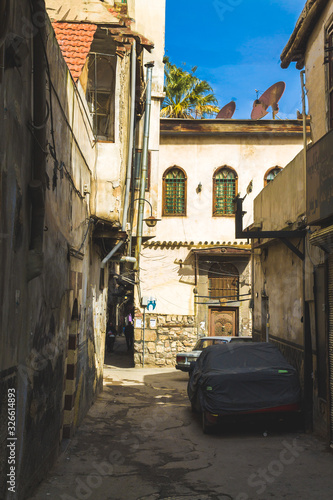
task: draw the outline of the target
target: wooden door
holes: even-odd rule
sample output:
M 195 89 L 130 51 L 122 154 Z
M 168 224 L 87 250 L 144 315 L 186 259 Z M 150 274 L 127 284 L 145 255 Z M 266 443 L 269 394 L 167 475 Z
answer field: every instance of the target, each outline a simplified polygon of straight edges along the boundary
M 209 321 L 209 336 L 233 336 L 238 335 L 238 308 L 210 308 Z

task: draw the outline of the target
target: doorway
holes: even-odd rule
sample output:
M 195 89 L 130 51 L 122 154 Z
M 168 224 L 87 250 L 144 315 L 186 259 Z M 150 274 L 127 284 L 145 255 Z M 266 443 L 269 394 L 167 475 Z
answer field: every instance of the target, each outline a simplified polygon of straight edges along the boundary
M 216 308 L 209 308 L 209 336 L 234 336 L 238 335 L 238 308 L 229 308 L 220 307 Z

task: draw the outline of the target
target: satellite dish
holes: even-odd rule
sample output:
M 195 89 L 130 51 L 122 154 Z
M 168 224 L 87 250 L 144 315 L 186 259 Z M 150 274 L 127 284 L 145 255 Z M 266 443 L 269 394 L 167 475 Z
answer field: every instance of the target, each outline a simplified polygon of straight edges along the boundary
M 231 119 L 236 109 L 236 103 L 233 101 L 231 101 L 220 110 L 216 117 L 216 119 Z
M 286 86 L 285 82 L 280 81 L 276 83 L 267 89 L 259 98 L 254 101 L 253 107 L 251 115 L 251 119 L 258 120 L 262 118 L 268 114 L 267 108 L 271 105 L 274 119 L 279 110 L 278 102 L 282 96 L 284 92 Z

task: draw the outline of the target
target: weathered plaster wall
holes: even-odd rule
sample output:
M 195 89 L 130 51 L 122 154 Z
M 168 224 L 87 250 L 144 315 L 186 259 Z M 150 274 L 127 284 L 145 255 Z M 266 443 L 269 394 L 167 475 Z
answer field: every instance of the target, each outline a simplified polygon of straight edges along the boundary
M 180 245 L 174 244 L 170 241 L 162 245 L 156 245 L 152 242 L 148 242 L 144 247 L 142 255 L 140 272 L 141 286 L 144 291 L 143 295 L 156 297 L 157 302 L 154 314 L 181 315 L 190 315 L 195 317 L 195 325 L 200 335 L 208 335 L 209 313 L 208 307 L 217 307 L 221 305 L 219 300 L 211 300 L 204 306 L 196 303 L 203 303 L 208 295 L 208 270 L 211 263 L 205 264 L 204 259 L 199 265 L 198 271 L 199 275 L 197 285 L 195 274 L 195 259 L 191 250 L 194 248 L 190 245 Z M 247 257 L 233 262 L 239 271 L 240 281 L 239 293 L 241 298 L 250 292 L 251 280 L 251 266 Z M 236 302 L 227 304 L 231 307 L 239 307 L 239 333 L 243 335 L 251 334 L 251 317 L 248 307 L 248 302 Z M 198 292 L 194 293 L 195 287 Z
M 244 209 L 248 212 L 244 217 L 244 228 L 252 222 L 252 205 L 254 199 L 264 187 L 264 176 L 267 170 L 276 166 L 285 167 L 289 162 L 302 148 L 301 138 L 282 138 L 271 136 L 258 139 L 249 135 L 243 138 L 223 137 L 166 137 L 162 134 L 161 138 L 158 189 L 158 216 L 161 217 L 162 209 L 162 177 L 165 170 L 173 165 L 177 165 L 185 170 L 187 177 L 187 217 L 164 217 L 156 229 L 156 240 L 165 240 L 167 234 L 173 234 L 172 238 L 176 240 L 192 240 L 196 242 L 201 240 L 216 241 L 229 241 L 234 242 L 234 217 L 212 217 L 212 201 L 213 175 L 217 168 L 226 165 L 235 169 L 238 175 L 238 191 L 243 197 L 251 180 L 253 181 L 253 191 L 245 198 Z M 201 181 L 203 190 L 197 194 L 196 189 Z
M 70 22 L 71 21 L 82 22 L 87 21 L 95 23 L 115 23 L 119 22 L 116 16 L 108 11 L 108 7 L 113 7 L 115 2 L 112 0 L 107 0 L 102 2 L 99 0 L 85 0 L 83 3 L 82 0 L 62 0 L 61 4 L 60 6 L 58 0 L 46 0 L 47 10 L 51 20 L 56 19 Z
M 153 296 L 157 298 L 157 305 L 154 312 L 158 315 L 168 315 L 193 316 L 196 335 L 209 334 L 209 307 L 220 306 L 220 301 L 210 301 L 204 305 L 195 302 L 205 302 L 208 295 L 208 281 L 207 272 L 200 270 L 198 283 L 196 283 L 194 257 L 190 250 L 224 245 L 242 248 L 243 242 L 235 239 L 235 216 L 219 217 L 212 217 L 213 193 L 213 175 L 217 168 L 226 165 L 235 169 L 238 175 L 238 191 L 243 197 L 251 180 L 253 186 L 244 203 L 244 209 L 248 212 L 244 218 L 244 227 L 252 222 L 252 205 L 254 197 L 261 191 L 264 185 L 264 176 L 267 170 L 276 166 L 284 167 L 302 148 L 302 136 L 294 137 L 279 137 L 273 133 L 255 136 L 250 133 L 240 135 L 210 136 L 203 133 L 199 136 L 187 136 L 180 134 L 167 136 L 162 129 L 158 169 L 152 172 L 151 197 L 157 201 L 157 217 L 162 219 L 155 228 L 146 233 L 156 237 L 143 246 L 140 264 L 140 287 L 142 296 Z M 162 217 L 162 179 L 164 171 L 174 165 L 180 166 L 187 174 L 187 215 L 183 217 Z M 244 300 L 227 305 L 239 308 L 239 334 L 251 334 L 251 314 L 249 308 L 249 301 Z M 240 295 L 249 293 L 251 282 L 251 268 L 248 257 L 232 263 L 238 267 L 240 275 Z M 198 193 L 197 186 L 202 183 L 202 191 Z M 189 337 L 188 341 L 193 345 L 193 338 Z M 150 356 L 154 355 L 151 346 Z
M 1 372 L 0 391 L 1 396 L 0 413 L 0 470 L 6 471 L 7 463 L 7 430 L 8 426 L 7 397 L 9 388 L 18 391 L 18 361 L 22 355 L 20 351 L 24 351 L 29 332 L 24 335 L 25 327 L 25 318 L 28 313 L 28 307 L 26 277 L 26 253 L 29 242 L 28 213 L 29 205 L 26 186 L 30 178 L 32 147 L 31 138 L 26 125 L 31 120 L 32 110 L 31 96 L 32 86 L 31 72 L 32 60 L 32 40 L 27 40 L 28 54 L 20 70 L 22 76 L 18 79 L 15 68 L 5 71 L 1 70 L 0 89 L 0 175 L 1 193 L 0 216 L 0 304 L 0 368 Z M 20 19 L 29 16 L 29 4 L 22 0 L 16 3 L 16 17 L 11 11 L 8 29 L 19 35 L 22 31 Z M 5 499 L 7 487 L 5 472 L 0 476 L 0 497 Z M 26 402 L 24 396 L 19 393 L 20 404 L 24 412 Z M 1 37 L 6 35 L 2 32 Z
M 93 184 L 93 210 L 95 215 L 112 223 L 119 226 L 121 217 L 123 188 L 126 177 L 126 169 L 128 153 L 127 146 L 129 127 L 129 114 L 130 100 L 129 96 L 130 76 L 130 55 L 126 54 L 123 59 L 118 57 L 116 74 L 115 101 L 115 114 L 114 118 L 115 126 L 115 138 L 114 142 L 99 141 L 96 145 L 97 152 L 96 169 L 96 179 Z
M 312 138 L 315 143 L 317 141 L 328 132 L 328 114 L 329 104 L 326 92 L 327 84 L 327 79 L 328 65 L 324 64 L 324 58 L 328 54 L 324 52 L 326 35 L 325 30 L 333 20 L 333 3 L 329 1 L 327 6 L 323 12 L 308 40 L 305 58 L 306 82 L 307 95 L 309 108 L 309 113 L 311 117 L 311 126 Z
M 254 296 L 253 327 L 256 332 L 260 332 L 265 321 L 262 315 L 262 296 L 269 297 L 270 321 L 270 334 L 287 340 L 296 344 L 303 345 L 303 324 L 301 320 L 303 316 L 303 307 L 302 303 L 303 293 L 303 262 L 278 240 L 274 245 L 256 250 L 254 257 L 254 271 L 253 286 Z M 298 222 L 304 222 L 303 217 L 306 208 L 305 191 L 305 175 L 302 151 L 256 198 L 254 202 L 254 218 L 255 224 L 262 224 L 262 229 L 276 231 L 281 230 Z M 295 245 L 298 241 L 292 240 Z
M 157 187 L 158 183 L 160 138 L 160 108 L 164 95 L 163 91 L 164 85 L 164 66 L 163 61 L 165 46 L 165 16 L 166 0 L 157 0 L 152 3 L 148 0 L 131 0 L 128 2 L 129 14 L 135 21 L 133 29 L 155 43 L 151 52 L 144 51 L 143 58 L 144 64 L 153 61 L 154 65 L 152 72 L 152 84 L 151 111 L 148 149 L 151 153 L 151 184 L 150 191 L 146 193 L 146 199 L 152 204 L 153 210 L 153 214 L 156 218 L 157 210 L 157 200 L 158 194 Z M 138 128 L 137 143 L 138 148 L 142 147 L 143 128 L 144 120 L 141 120 Z M 144 237 L 147 235 L 152 236 L 156 234 L 156 228 L 148 229 L 144 223 L 143 232 Z M 145 212 L 144 217 L 150 216 L 150 212 L 149 205 L 146 203 L 144 208 Z M 136 221 L 134 221 L 134 234 L 136 231 Z M 144 68 L 145 79 L 147 69 Z
M 258 340 L 265 340 L 266 320 L 264 303 L 268 303 L 270 340 L 276 343 L 288 359 L 298 370 L 302 386 L 304 386 L 304 335 L 309 335 L 311 340 L 312 363 L 311 376 L 313 383 L 313 423 L 315 432 L 326 437 L 329 418 L 328 405 L 318 394 L 318 339 L 319 335 L 316 315 L 314 271 L 317 266 L 323 265 L 325 260 L 323 251 L 312 245 L 309 239 L 311 232 L 305 236 L 305 243 L 294 239 L 290 240 L 304 253 L 304 262 L 277 239 L 274 244 L 254 249 L 253 268 L 253 286 L 254 306 L 253 313 L 254 337 Z M 305 210 L 306 193 L 304 175 L 303 156 L 301 152 L 271 184 L 266 187 L 255 200 L 254 209 L 254 222 L 262 222 L 263 229 L 279 230 L 284 228 L 288 219 L 294 229 L 298 223 L 303 221 L 299 217 Z M 317 304 L 319 314 L 324 304 Z M 318 286 L 326 287 L 322 282 Z M 305 306 L 309 313 L 307 317 Z M 320 337 L 324 336 L 321 330 Z
M 166 0 L 155 0 L 152 2 L 149 0 L 132 0 L 129 2 L 130 12 L 135 20 L 133 29 L 143 35 L 154 43 L 154 48 L 151 53 L 145 51 L 144 56 L 144 64 L 150 61 L 154 61 L 155 65 L 153 71 L 153 92 L 163 92 L 164 78 L 164 66 L 163 62 L 165 39 L 165 18 Z
M 301 150 L 301 139 L 283 139 L 271 137 L 259 144 L 250 136 L 246 139 L 206 138 L 189 138 L 177 137 L 167 138 L 162 135 L 161 139 L 159 168 L 157 173 L 153 173 L 155 181 L 152 185 L 152 189 L 157 190 L 156 195 L 158 202 L 157 216 L 162 219 L 153 231 L 156 235 L 154 241 L 167 242 L 163 247 L 146 247 L 142 253 L 140 274 L 142 279 L 142 295 L 155 295 L 159 298 L 157 306 L 157 313 L 194 314 L 194 270 L 187 271 L 193 273 L 192 280 L 182 281 L 182 271 L 176 262 L 183 261 L 188 257 L 192 247 L 201 242 L 202 246 L 230 244 L 235 243 L 235 217 L 212 217 L 212 180 L 214 172 L 220 166 L 227 165 L 235 169 L 238 175 L 238 191 L 244 196 L 248 184 L 253 180 L 253 190 L 246 199 L 245 209 L 248 213 L 245 218 L 244 227 L 252 220 L 252 199 L 264 186 L 264 174 L 268 169 L 277 165 L 284 167 L 292 157 Z M 187 217 L 162 217 L 162 177 L 165 170 L 176 164 L 185 170 L 187 177 Z M 198 194 L 196 188 L 201 181 L 203 190 Z M 188 243 L 179 247 L 178 242 Z
M 15 387 L 17 397 L 17 471 L 18 498 L 23 498 L 28 490 L 42 478 L 52 463 L 57 453 L 63 430 L 65 388 L 68 382 L 68 367 L 73 366 L 73 404 L 71 426 L 75 428 L 101 388 L 105 332 L 106 288 L 100 290 L 100 256 L 91 239 L 93 226 L 90 220 L 89 197 L 85 192 L 90 191 L 96 152 L 90 127 L 49 23 L 46 23 L 47 37 L 46 51 L 52 82 L 52 109 L 49 92 L 46 96 L 50 112 L 46 121 L 46 181 L 43 247 L 44 261 L 41 275 L 27 282 L 27 265 L 29 250 L 31 205 L 28 194 L 28 184 L 32 177 L 32 148 L 34 131 L 32 127 L 32 80 L 33 40 L 23 32 L 22 19 L 30 20 L 30 2 L 18 0 L 11 11 L 9 32 L 21 33 L 26 37 L 28 53 L 20 68 L 9 68 L 4 71 L 0 86 L 1 107 L 4 111 L 0 124 L 1 177 L 0 246 L 1 277 L 0 294 L 1 309 L 0 314 L 0 348 L 1 394 L 6 397 L 8 387 Z M 6 462 L 5 432 L 7 427 L 5 414 L 6 404 L 1 404 L 1 466 Z M 70 334 L 77 339 L 77 349 L 69 353 L 68 342 Z M 4 474 L 0 486 L 0 498 L 5 498 Z M 47 75 L 47 85 L 50 89 L 50 79 Z
M 154 296 L 158 299 L 155 311 L 157 314 L 194 315 L 194 297 L 193 290 L 195 278 L 194 260 L 188 261 L 190 253 L 191 247 L 166 245 L 161 247 L 151 247 L 145 246 L 142 255 L 140 267 L 140 274 L 142 294 L 146 296 Z M 185 266 L 180 267 L 179 261 L 187 262 Z
M 254 200 L 254 222 L 262 225 L 262 230 L 280 230 L 297 221 L 301 222 L 306 210 L 305 187 L 305 172 L 303 152 L 300 152 L 291 163 L 286 166 L 283 171 L 279 173 L 272 183 L 268 184 Z
M 256 251 L 254 262 L 254 278 L 253 282 L 254 302 L 253 318 L 255 331 L 260 332 L 265 320 L 262 316 L 262 312 L 261 303 L 263 295 L 268 297 L 270 314 L 269 327 L 269 333 L 274 336 L 279 337 L 299 345 L 303 346 L 303 324 L 302 319 L 303 315 L 302 296 L 303 298 L 302 261 L 295 255 L 290 255 L 291 251 L 281 243 L 261 250 Z

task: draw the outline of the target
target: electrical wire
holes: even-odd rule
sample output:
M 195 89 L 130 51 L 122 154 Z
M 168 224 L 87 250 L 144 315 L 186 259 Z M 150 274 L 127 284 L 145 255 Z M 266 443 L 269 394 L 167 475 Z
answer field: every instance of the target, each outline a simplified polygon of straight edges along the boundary
M 223 306 L 224 305 L 237 302 L 249 301 L 251 299 L 249 298 L 245 298 L 247 299 L 232 300 L 228 300 L 224 302 L 223 301 Z M 195 302 L 195 304 L 206 305 L 212 305 L 214 304 L 214 300 L 213 297 L 210 301 L 202 302 Z
M 88 113 L 85 106 L 79 91 L 72 76 L 70 72 L 69 71 L 73 84 L 74 90 L 78 97 L 82 105 L 82 108 L 80 107 L 81 110 L 83 107 L 84 113 L 87 119 L 84 123 L 89 123 L 90 128 L 92 133 L 94 136 L 94 141 L 92 146 L 94 147 L 96 144 L 96 137 L 94 133 L 93 127 L 91 123 L 91 117 Z M 82 110 L 81 113 L 82 115 Z
M 310 253 L 309 239 L 307 238 L 305 238 L 305 245 L 306 251 L 308 255 L 310 261 L 314 267 L 318 267 L 319 266 L 321 262 L 316 263 L 313 261 L 311 256 Z
M 32 122 L 29 124 L 32 128 L 36 130 L 40 130 L 44 128 L 45 127 L 49 117 L 50 111 L 50 107 L 47 101 L 46 100 L 47 111 L 46 116 L 42 124 L 37 126 Z
M 221 296 L 215 297 L 203 295 L 200 295 L 196 294 L 196 297 L 201 298 L 217 299 L 221 299 L 226 298 L 228 299 L 232 297 L 244 297 L 252 295 L 249 293 L 245 293 L 247 294 L 239 294 L 230 296 Z
M 91 169 L 82 151 L 78 142 L 75 134 L 68 120 L 65 112 L 62 106 L 61 101 L 51 79 L 50 80 L 51 86 L 56 98 L 57 98 L 58 103 L 63 115 L 65 122 L 69 129 L 80 154 L 85 164 L 89 171 L 91 173 Z
M 58 170 L 62 171 L 64 167 L 66 177 L 67 177 L 77 195 L 82 199 L 85 198 L 76 187 L 73 179 L 64 162 L 60 162 L 60 168 L 59 166 L 59 162 L 57 158 L 56 144 L 54 130 L 54 118 L 53 114 L 52 91 L 56 97 L 66 123 L 69 128 L 74 141 L 87 168 L 91 173 L 91 170 L 83 153 L 79 145 L 73 130 L 68 120 L 65 112 L 62 106 L 61 101 L 52 81 L 50 67 L 47 53 L 43 38 L 39 26 L 34 26 L 37 28 L 40 38 L 46 65 L 46 70 L 49 82 L 49 100 L 50 102 L 48 106 L 51 125 L 51 129 L 50 131 L 53 145 L 49 144 L 49 149 L 54 162 L 53 186 L 56 184 L 56 171 Z M 32 21 L 33 23 L 33 15 L 34 9 L 31 0 L 30 1 L 30 6 Z
M 240 275 L 239 273 L 237 274 L 225 271 L 221 272 L 216 271 L 212 271 L 203 267 L 198 266 L 199 271 L 204 271 L 209 273 L 209 275 L 212 275 L 226 277 L 239 277 Z
M 81 250 L 83 247 L 89 231 L 91 223 L 94 223 L 94 219 L 93 218 L 89 218 L 88 226 L 82 242 L 78 250 L 74 252 L 73 251 L 73 256 L 77 255 Z

